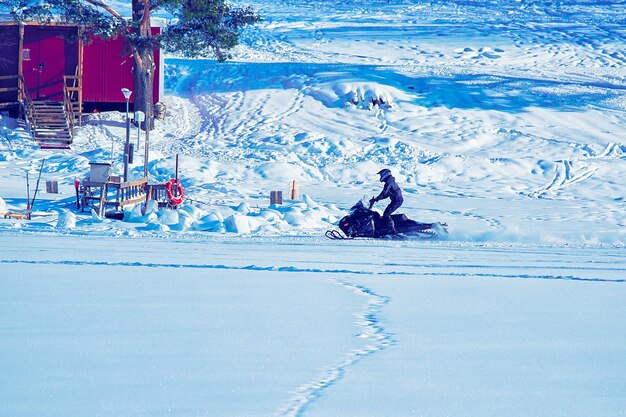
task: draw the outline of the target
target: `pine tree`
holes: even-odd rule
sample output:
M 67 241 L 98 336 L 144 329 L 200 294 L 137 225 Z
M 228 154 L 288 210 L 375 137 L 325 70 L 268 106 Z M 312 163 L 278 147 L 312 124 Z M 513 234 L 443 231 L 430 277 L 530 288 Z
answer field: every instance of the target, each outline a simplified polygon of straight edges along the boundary
M 125 17 L 103 0 L 0 0 L 1 9 L 9 9 L 16 21 L 29 21 L 48 22 L 59 20 L 79 25 L 81 36 L 86 39 L 92 36 L 107 38 L 124 37 L 133 56 L 134 92 L 135 108 L 139 110 L 150 109 L 153 102 L 154 64 L 154 49 L 160 47 L 169 52 L 175 52 L 185 57 L 215 56 L 220 62 L 230 58 L 229 51 L 238 44 L 240 28 L 260 21 L 260 17 L 249 7 L 233 8 L 223 0 L 128 0 L 132 8 L 132 16 Z M 176 18 L 171 19 L 160 35 L 153 36 L 151 32 L 151 15 L 159 10 L 164 10 Z M 146 126 L 151 129 L 153 125 L 152 117 L 147 117 Z

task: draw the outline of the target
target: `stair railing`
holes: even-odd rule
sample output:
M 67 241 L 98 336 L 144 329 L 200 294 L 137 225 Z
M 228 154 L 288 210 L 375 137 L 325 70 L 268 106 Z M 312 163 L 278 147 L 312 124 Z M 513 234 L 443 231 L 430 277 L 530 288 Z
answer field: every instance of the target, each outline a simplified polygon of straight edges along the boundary
M 64 75 L 64 96 L 67 97 L 68 103 L 66 103 L 72 107 L 72 114 L 75 116 L 74 121 L 78 118 L 79 125 L 82 124 L 82 76 L 76 76 Z M 73 106 L 76 105 L 76 108 Z
M 20 103 L 23 111 L 25 122 L 30 131 L 34 132 L 36 128 L 36 119 L 34 116 L 34 108 L 24 79 L 22 75 L 17 75 L 18 83 L 18 100 Z
M 74 125 L 75 117 L 74 112 L 73 105 L 71 100 L 70 91 L 68 91 L 66 84 L 64 87 L 64 95 L 63 93 L 64 101 L 64 107 L 66 119 L 69 128 L 70 134 L 73 138 L 74 134 Z

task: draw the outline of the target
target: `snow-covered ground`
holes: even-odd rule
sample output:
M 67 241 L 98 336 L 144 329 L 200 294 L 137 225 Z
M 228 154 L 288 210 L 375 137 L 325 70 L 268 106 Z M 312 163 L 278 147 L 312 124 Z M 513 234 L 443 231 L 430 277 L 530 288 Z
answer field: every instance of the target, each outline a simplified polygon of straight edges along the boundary
M 0 415 L 15 416 L 101 415 L 312 416 L 624 416 L 626 376 L 626 261 L 621 250 L 605 248 L 439 244 L 393 241 L 334 242 L 302 237 L 276 239 L 223 237 L 206 239 L 120 238 L 50 234 L 44 237 L 18 233 L 0 238 L 1 298 L 0 305 Z
M 0 416 L 100 415 L 475 416 L 623 416 L 626 409 L 626 293 L 626 29 L 624 1 L 343 1 L 252 1 L 265 21 L 246 30 L 232 62 L 166 58 L 166 117 L 150 135 L 149 180 L 161 183 L 174 176 L 176 153 L 187 200 L 181 210 L 140 212 L 129 207 L 123 222 L 74 211 L 74 178 L 88 175 L 90 161 L 112 163 L 119 174 L 126 116 L 115 111 L 88 116 L 69 151 L 40 151 L 12 118 L 0 117 L 0 212 L 26 208 L 26 172 L 32 191 L 43 159 L 42 181 L 59 180 L 60 195 L 38 193 L 33 221 L 0 220 Z M 332 242 L 322 237 L 355 201 L 380 191 L 376 171 L 390 167 L 403 189 L 406 201 L 401 210 L 416 220 L 448 222 L 450 234 L 446 241 L 399 240 Z M 299 180 L 303 197 L 269 208 L 269 191 L 287 189 L 290 180 Z M 139 178 L 143 173 L 143 138 L 130 177 Z

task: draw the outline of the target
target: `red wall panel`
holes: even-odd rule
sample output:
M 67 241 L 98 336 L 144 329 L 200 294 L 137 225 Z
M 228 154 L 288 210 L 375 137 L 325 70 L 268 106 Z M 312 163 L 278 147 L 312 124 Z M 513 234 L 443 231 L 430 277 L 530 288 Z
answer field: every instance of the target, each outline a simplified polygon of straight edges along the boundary
M 132 71 L 133 65 L 133 59 L 122 38 L 107 40 L 95 38 L 90 42 L 86 43 L 83 50 L 83 101 L 98 103 L 121 103 L 126 102 L 120 89 L 125 88 L 132 90 L 134 84 Z M 153 93 L 155 103 L 161 99 L 159 94 L 160 72 L 160 51 L 156 50 L 154 54 L 157 67 L 155 71 L 155 80 Z M 152 28 L 153 34 L 158 34 L 160 29 Z M 134 93 L 129 101 L 134 102 Z
M 128 52 L 124 53 L 124 42 L 121 38 L 109 40 L 94 38 L 83 47 L 83 101 L 88 102 L 111 103 L 126 102 L 121 92 L 121 88 L 133 89 L 133 80 L 132 71 L 133 63 L 132 58 Z

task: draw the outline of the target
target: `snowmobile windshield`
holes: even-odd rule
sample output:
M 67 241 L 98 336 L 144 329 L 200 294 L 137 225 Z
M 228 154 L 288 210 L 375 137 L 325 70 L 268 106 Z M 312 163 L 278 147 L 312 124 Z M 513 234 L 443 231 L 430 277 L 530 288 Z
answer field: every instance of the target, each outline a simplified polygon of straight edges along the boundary
M 351 214 L 364 210 L 366 210 L 366 208 L 362 200 L 360 200 L 351 208 L 349 213 Z

